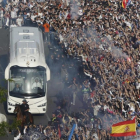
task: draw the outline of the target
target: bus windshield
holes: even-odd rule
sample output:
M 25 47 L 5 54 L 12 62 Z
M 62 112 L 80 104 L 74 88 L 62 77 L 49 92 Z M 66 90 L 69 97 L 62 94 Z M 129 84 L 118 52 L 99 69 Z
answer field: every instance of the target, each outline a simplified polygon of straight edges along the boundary
M 39 67 L 22 67 L 14 66 L 10 68 L 10 72 L 9 89 L 10 92 L 9 92 L 11 96 L 41 96 L 45 96 L 46 86 L 46 69 L 43 67 L 37 66 Z

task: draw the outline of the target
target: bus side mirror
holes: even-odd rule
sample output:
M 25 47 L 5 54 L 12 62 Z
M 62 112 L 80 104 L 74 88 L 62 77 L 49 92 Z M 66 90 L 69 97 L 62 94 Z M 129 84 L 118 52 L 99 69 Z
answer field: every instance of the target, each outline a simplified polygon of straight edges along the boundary
M 50 79 L 50 70 L 48 66 L 46 68 L 46 75 L 47 77 L 46 78 L 48 82 Z
M 9 78 L 9 64 L 6 68 L 5 73 L 5 79 L 8 80 Z

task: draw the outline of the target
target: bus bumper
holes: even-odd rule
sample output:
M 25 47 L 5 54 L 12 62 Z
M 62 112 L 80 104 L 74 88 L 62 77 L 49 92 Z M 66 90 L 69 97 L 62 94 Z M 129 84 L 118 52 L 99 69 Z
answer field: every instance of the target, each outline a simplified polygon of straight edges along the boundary
M 32 114 L 45 114 L 47 111 L 47 102 L 44 106 L 40 106 L 40 103 L 38 104 L 29 105 L 29 109 L 30 107 L 29 112 Z M 17 103 L 9 103 L 7 100 L 7 109 L 8 113 L 14 113 L 15 105 Z
M 39 107 L 37 108 L 30 108 L 29 112 L 32 114 L 45 114 L 46 112 L 46 107 Z M 9 106 L 8 104 L 7 109 L 8 113 L 14 113 L 14 111 L 15 107 L 13 106 Z

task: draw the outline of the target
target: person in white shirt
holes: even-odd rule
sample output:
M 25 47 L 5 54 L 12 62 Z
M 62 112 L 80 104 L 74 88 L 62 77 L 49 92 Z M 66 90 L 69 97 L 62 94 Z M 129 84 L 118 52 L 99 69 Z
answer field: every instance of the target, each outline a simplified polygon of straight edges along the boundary
M 22 19 L 21 15 L 19 15 L 16 21 L 17 25 L 20 27 L 21 27 L 23 22 L 23 17 Z
M 12 2 L 16 5 L 19 1 L 20 0 L 12 0 Z
M 27 132 L 26 133 L 27 129 L 27 126 L 24 126 L 24 128 L 23 133 L 26 134 Z
M 7 5 L 6 4 L 5 11 L 9 11 L 9 6 Z
M 98 114 L 98 112 L 101 107 L 99 104 L 95 106 L 94 107 L 94 116 L 97 116 Z
M 32 89 L 37 88 L 41 88 L 42 90 L 42 86 L 37 77 L 35 80 L 35 81 L 32 86 Z
M 39 15 L 42 19 L 43 15 L 43 14 L 40 10 L 38 13 L 38 17 Z
M 18 6 L 15 6 L 13 7 L 15 12 L 18 12 L 19 10 Z
M 79 7 L 78 14 L 80 16 L 84 15 L 83 14 L 83 12 L 81 8 L 82 7 Z
M 10 28 L 14 27 L 18 27 L 17 26 L 14 21 L 10 26 Z
M 34 21 L 37 16 L 35 12 L 31 15 L 31 20 Z
M 30 2 L 29 7 L 31 10 L 34 5 L 33 0 L 32 2 Z
M 15 8 L 12 8 L 11 15 L 11 24 L 14 22 L 16 22 L 17 14 L 17 12 L 13 9 Z
M 2 28 L 4 21 L 4 17 L 3 19 L 4 13 L 2 7 L 0 7 L 0 20 L 1 18 L 0 23 L 0 28 Z
M 140 79 L 138 79 L 138 81 L 136 83 L 136 89 L 139 90 L 140 88 Z
M 18 127 L 18 131 L 15 132 L 14 136 L 14 140 L 19 140 L 21 137 L 21 133 Z

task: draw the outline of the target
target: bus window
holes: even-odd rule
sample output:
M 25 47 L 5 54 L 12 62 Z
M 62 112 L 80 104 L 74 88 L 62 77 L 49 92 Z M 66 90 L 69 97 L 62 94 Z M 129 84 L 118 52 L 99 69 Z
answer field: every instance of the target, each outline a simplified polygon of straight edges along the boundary
M 16 94 L 21 95 L 19 94 L 37 95 L 37 94 L 44 95 L 44 94 L 46 91 L 46 72 L 45 68 L 41 67 L 27 68 L 15 66 L 14 68 L 14 66 L 10 68 L 10 77 L 8 78 L 12 79 L 12 82 L 9 83 L 9 89 L 11 94 Z

